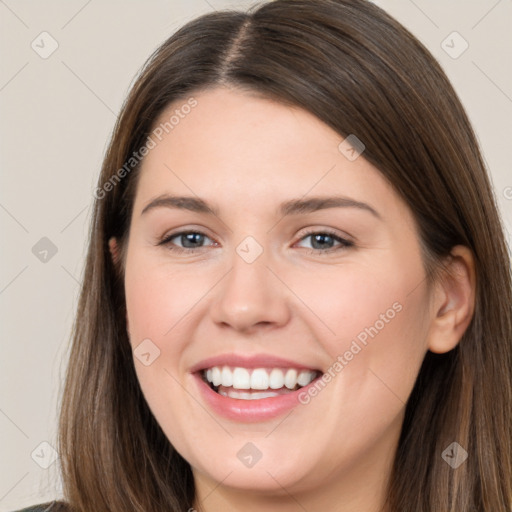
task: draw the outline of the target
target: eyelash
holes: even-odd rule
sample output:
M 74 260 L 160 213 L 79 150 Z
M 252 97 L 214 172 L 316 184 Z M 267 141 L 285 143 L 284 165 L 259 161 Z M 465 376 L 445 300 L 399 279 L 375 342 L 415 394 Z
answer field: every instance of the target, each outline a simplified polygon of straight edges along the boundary
M 312 235 L 328 235 L 340 243 L 340 245 L 336 247 L 327 249 L 307 249 L 308 254 L 318 254 L 323 255 L 352 247 L 356 244 L 341 237 L 334 232 L 328 229 L 323 230 L 311 230 L 302 235 L 299 241 L 300 241 Z M 187 254 L 195 252 L 199 249 L 203 249 L 205 247 L 193 248 L 185 248 L 177 246 L 171 243 L 171 240 L 177 237 L 192 234 L 197 234 L 209 238 L 206 234 L 199 231 L 190 230 L 192 231 L 183 231 L 172 234 L 163 238 L 157 245 L 162 246 L 168 246 L 169 250 L 180 254 L 184 253 Z

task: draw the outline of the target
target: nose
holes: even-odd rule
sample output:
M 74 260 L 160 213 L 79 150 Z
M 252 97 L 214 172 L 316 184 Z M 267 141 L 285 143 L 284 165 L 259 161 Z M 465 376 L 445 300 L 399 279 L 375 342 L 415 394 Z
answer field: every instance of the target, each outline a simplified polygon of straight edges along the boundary
M 276 277 L 267 265 L 266 253 L 264 252 L 256 261 L 249 263 L 235 253 L 233 257 L 231 270 L 215 288 L 216 294 L 210 309 L 211 318 L 218 325 L 224 328 L 230 327 L 240 332 L 249 333 L 262 329 L 271 329 L 285 325 L 290 320 L 290 310 L 286 287 Z

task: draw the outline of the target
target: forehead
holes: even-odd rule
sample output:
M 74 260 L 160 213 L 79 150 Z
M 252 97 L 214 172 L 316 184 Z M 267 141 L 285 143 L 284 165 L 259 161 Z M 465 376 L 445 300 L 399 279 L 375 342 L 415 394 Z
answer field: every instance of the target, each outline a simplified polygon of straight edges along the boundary
M 167 107 L 156 122 L 154 127 L 162 129 L 161 138 L 172 146 L 188 150 L 201 158 L 205 151 L 225 160 L 242 159 L 250 156 L 261 162 L 279 156 L 294 160 L 300 155 L 310 154 L 314 158 L 317 152 L 326 151 L 336 155 L 340 136 L 311 113 L 297 107 L 289 106 L 244 92 L 220 87 L 204 91 L 192 97 L 196 106 L 189 108 L 190 98 L 180 100 Z M 158 152 L 152 152 L 152 156 L 158 156 Z
M 166 108 L 154 125 L 151 136 L 156 145 L 143 160 L 136 203 L 168 192 L 200 196 L 215 204 L 242 200 L 246 206 L 276 202 L 308 195 L 330 194 L 334 192 L 381 204 L 387 201 L 391 204 L 385 205 L 388 211 L 398 198 L 379 170 L 361 156 L 350 161 L 340 149 L 343 138 L 310 112 L 238 91 L 218 87 L 175 102 Z

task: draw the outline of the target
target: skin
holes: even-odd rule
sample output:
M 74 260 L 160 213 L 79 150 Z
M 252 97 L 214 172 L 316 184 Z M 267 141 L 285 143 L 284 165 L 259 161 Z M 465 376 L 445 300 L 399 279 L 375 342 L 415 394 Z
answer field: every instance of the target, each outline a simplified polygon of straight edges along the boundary
M 134 357 L 136 372 L 146 400 L 169 440 L 192 466 L 197 492 L 195 509 L 210 512 L 271 510 L 281 512 L 305 510 L 376 512 L 380 510 L 403 419 L 404 409 L 426 351 L 445 352 L 455 347 L 469 323 L 474 309 L 474 266 L 470 250 L 457 245 L 452 252 L 452 275 L 428 290 L 413 213 L 364 155 L 351 162 L 337 149 L 343 138 L 310 113 L 233 89 L 217 88 L 195 95 L 198 105 L 145 156 L 138 185 L 127 245 L 122 248 L 129 335 L 134 350 L 147 337 L 160 349 L 160 356 L 148 367 Z M 269 421 L 248 424 L 228 420 L 208 410 L 188 369 L 205 358 L 228 352 L 248 354 L 266 353 L 302 362 L 327 372 L 363 330 L 375 324 L 395 302 L 402 308 L 307 405 L 298 405 L 291 414 Z M 276 212 L 279 204 L 288 199 L 339 194 L 369 204 L 381 215 L 380 219 L 361 208 L 332 208 L 284 217 Z M 141 214 L 148 202 L 164 193 L 199 197 L 219 207 L 219 216 L 159 206 Z M 157 245 L 166 235 L 194 229 L 207 235 L 190 254 L 171 251 L 187 242 L 178 236 L 166 245 Z M 264 251 L 253 263 L 246 263 L 235 250 L 247 236 L 252 236 Z M 321 233 L 328 229 L 355 244 L 344 248 L 337 239 L 329 239 L 323 254 L 305 228 Z M 244 467 L 236 453 L 250 440 L 263 455 L 253 468 Z M 114 239 L 109 242 L 114 259 L 119 259 L 120 248 Z M 160 120 L 166 120 L 182 102 L 170 105 Z

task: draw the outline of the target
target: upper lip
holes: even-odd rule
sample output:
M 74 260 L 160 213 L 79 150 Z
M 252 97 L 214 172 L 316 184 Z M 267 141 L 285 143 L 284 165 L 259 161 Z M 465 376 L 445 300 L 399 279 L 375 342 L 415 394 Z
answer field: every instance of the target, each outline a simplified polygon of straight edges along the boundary
M 294 361 L 282 358 L 278 356 L 267 354 L 256 354 L 248 355 L 231 353 L 227 353 L 207 358 L 202 360 L 190 368 L 190 372 L 193 373 L 217 366 L 225 366 L 249 368 L 263 368 L 267 367 L 274 368 L 291 368 L 309 370 L 318 370 L 313 366 L 304 364 Z

